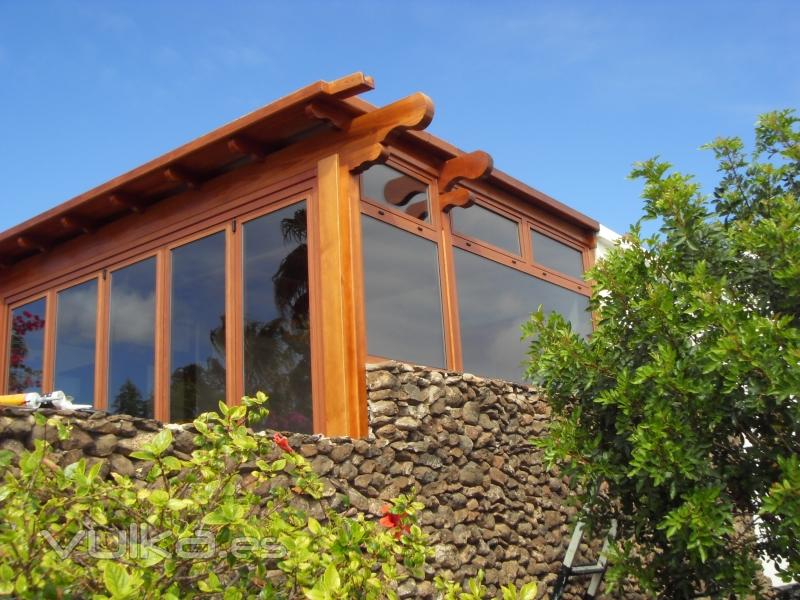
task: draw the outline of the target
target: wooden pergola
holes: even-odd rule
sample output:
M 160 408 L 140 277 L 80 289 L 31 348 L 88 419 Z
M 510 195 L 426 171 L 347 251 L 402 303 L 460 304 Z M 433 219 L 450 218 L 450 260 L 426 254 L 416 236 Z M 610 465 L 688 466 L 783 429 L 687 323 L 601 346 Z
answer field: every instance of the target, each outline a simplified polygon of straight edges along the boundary
M 526 234 L 516 255 L 466 236 L 454 236 L 447 212 L 476 202 L 520 224 L 520 231 L 529 226 L 580 252 L 584 267 L 591 265 L 597 222 L 494 168 L 486 152 L 464 152 L 422 131 L 433 120 L 434 104 L 425 94 L 416 93 L 378 108 L 355 96 L 373 88 L 373 79 L 358 73 L 330 82 L 320 81 L 297 91 L 0 234 L 0 342 L 8 349 L 13 309 L 35 298 L 47 299 L 43 348 L 41 389 L 53 390 L 57 294 L 71 285 L 96 278 L 98 287 L 94 400 L 96 408 L 107 408 L 108 272 L 146 255 L 155 257 L 158 286 L 155 308 L 155 417 L 169 421 L 169 311 L 170 251 L 180 244 L 202 237 L 210 230 L 223 232 L 229 241 L 237 239 L 237 225 L 250 215 L 308 197 L 308 239 L 314 429 L 327 434 L 362 436 L 368 432 L 364 374 L 367 353 L 360 219 L 363 213 L 436 242 L 439 259 L 446 368 L 463 369 L 452 248 L 462 248 L 584 296 L 589 293 L 587 283 L 534 260 Z M 401 164 L 414 178 L 427 184 L 432 217 L 426 222 L 418 219 L 424 209 L 393 210 L 393 196 L 398 204 L 411 192 L 399 183 L 387 193 L 389 206 L 372 202 L 360 193 L 359 174 L 376 164 Z M 227 401 L 234 404 L 245 392 L 241 372 L 243 346 L 241 326 L 228 326 L 224 332 L 228 375 L 225 385 Z M 242 323 L 242 286 L 239 278 L 227 276 L 224 301 L 229 324 Z M 227 243 L 225 257 L 227 273 L 242 272 L 242 244 Z M 9 388 L 9 351 L 0 354 L 0 391 Z

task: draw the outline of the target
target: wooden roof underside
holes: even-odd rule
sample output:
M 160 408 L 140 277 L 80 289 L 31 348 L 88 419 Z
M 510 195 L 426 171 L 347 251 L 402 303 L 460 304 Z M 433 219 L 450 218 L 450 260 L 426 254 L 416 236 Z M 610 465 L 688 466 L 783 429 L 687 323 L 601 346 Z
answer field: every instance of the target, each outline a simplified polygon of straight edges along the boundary
M 49 210 L 0 234 L 0 267 L 7 267 L 30 256 L 47 251 L 59 244 L 133 212 L 144 210 L 147 206 L 256 160 L 298 141 L 322 132 L 345 127 L 350 119 L 376 109 L 374 105 L 353 96 L 374 88 L 373 80 L 359 72 L 331 82 L 316 82 L 244 116 Z M 588 230 L 598 231 L 598 222 L 495 169 L 486 179 L 489 183 Z M 405 141 L 420 146 L 443 161 L 464 154 L 461 150 L 426 132 L 406 131 L 401 134 Z

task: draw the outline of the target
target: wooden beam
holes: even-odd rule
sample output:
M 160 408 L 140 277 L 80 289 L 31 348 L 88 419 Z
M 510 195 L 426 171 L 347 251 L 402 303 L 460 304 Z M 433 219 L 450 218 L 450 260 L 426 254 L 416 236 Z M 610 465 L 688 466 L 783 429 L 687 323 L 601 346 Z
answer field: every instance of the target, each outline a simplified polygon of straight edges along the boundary
M 200 178 L 177 165 L 173 165 L 164 169 L 163 174 L 167 180 L 183 184 L 192 189 L 198 188 L 202 182 Z
M 60 218 L 60 223 L 65 230 L 78 230 L 86 234 L 91 233 L 96 230 L 96 225 L 87 219 L 74 215 L 66 215 Z
M 317 203 L 319 240 L 318 260 L 320 297 L 325 299 L 320 308 L 321 355 L 316 360 L 321 366 L 322 394 L 325 417 L 325 434 L 329 436 L 347 435 L 354 437 L 363 437 L 368 433 L 365 376 L 366 351 L 361 318 L 363 307 L 359 277 L 361 256 L 357 250 L 360 230 L 360 215 L 358 203 L 351 196 L 351 174 L 347 165 L 342 163 L 337 153 L 318 161 L 318 199 Z
M 336 130 L 344 130 L 348 129 L 353 118 L 352 116 L 339 108 L 323 101 L 313 101 L 306 105 L 304 111 L 307 117 L 329 122 Z
M 347 98 L 374 89 L 374 80 L 371 76 L 367 76 L 360 72 L 357 72 L 329 82 L 323 82 L 322 87 L 323 92 L 331 96 L 339 98 Z
M 257 161 L 263 160 L 270 151 L 259 143 L 249 138 L 242 136 L 236 136 L 227 141 L 227 146 L 229 151 L 237 155 L 248 156 Z
M 30 236 L 19 236 L 16 241 L 19 247 L 25 250 L 33 250 L 42 253 L 47 252 L 51 246 L 42 240 L 36 239 Z
M 452 191 L 444 193 L 439 195 L 439 203 L 441 211 L 445 212 L 449 212 L 452 208 L 457 207 L 466 208 L 474 204 L 474 199 L 472 194 L 466 188 L 459 188 Z
M 347 133 L 351 136 L 370 135 L 374 136 L 377 141 L 383 141 L 391 132 L 399 130 L 418 130 L 425 129 L 433 119 L 434 111 L 434 105 L 431 99 L 420 91 L 371 112 L 360 116 L 353 119 Z
M 462 180 L 475 180 L 488 176 L 491 172 L 493 168 L 493 161 L 491 157 L 488 153 L 481 151 L 474 151 L 474 152 L 463 154 L 445 162 L 440 172 L 439 179 L 439 189 L 440 193 L 450 191 L 456 183 Z
M 144 212 L 144 207 L 142 202 L 132 198 L 129 196 L 121 192 L 115 192 L 109 196 L 109 201 L 113 206 L 126 209 L 134 213 L 140 213 Z

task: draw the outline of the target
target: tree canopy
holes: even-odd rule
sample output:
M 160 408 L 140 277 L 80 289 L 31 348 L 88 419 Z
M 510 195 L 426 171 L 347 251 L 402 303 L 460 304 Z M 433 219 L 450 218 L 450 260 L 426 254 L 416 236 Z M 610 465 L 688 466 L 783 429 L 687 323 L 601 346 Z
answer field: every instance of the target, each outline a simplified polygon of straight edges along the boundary
M 591 304 L 597 327 L 588 339 L 573 333 L 564 318 L 535 313 L 523 332 L 530 337 L 528 377 L 545 390 L 556 420 L 542 445 L 548 459 L 570 476 L 585 519 L 599 534 L 616 517 L 620 532 L 611 554 L 610 581 L 633 575 L 645 589 L 662 597 L 688 598 L 700 595 L 760 594 L 757 586 L 760 555 L 779 560 L 785 576 L 800 577 L 800 243 L 800 121 L 790 109 L 761 115 L 756 125 L 754 149 L 749 154 L 740 138 L 719 138 L 705 147 L 715 154 L 721 179 L 711 195 L 704 195 L 696 181 L 657 158 L 636 164 L 631 176 L 644 182 L 644 221 L 653 221 L 657 233 L 645 237 L 639 221 L 587 275 L 594 283 Z

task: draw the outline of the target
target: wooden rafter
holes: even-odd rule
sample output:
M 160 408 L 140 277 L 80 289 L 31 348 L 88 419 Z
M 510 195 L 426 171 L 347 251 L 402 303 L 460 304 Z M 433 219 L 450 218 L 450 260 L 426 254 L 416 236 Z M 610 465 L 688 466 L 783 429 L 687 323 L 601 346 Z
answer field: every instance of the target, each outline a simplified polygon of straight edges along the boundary
M 16 241 L 19 247 L 25 250 L 33 250 L 40 253 L 46 253 L 51 247 L 46 243 L 31 236 L 19 236 Z
M 60 218 L 60 223 L 64 229 L 72 231 L 77 230 L 87 234 L 91 233 L 96 229 L 96 225 L 89 220 L 75 215 L 66 215 Z
M 244 156 L 249 156 L 253 159 L 259 161 L 264 159 L 269 152 L 269 149 L 264 147 L 263 145 L 251 139 L 244 136 L 238 136 L 231 138 L 227 143 L 227 147 L 231 153 Z
M 140 213 L 144 212 L 144 206 L 142 202 L 127 195 L 121 192 L 114 192 L 109 197 L 109 201 L 114 207 L 123 208 L 134 213 Z
M 202 183 L 199 177 L 185 169 L 177 165 L 173 165 L 164 169 L 163 174 L 166 179 L 170 181 L 183 184 L 192 189 L 198 188 Z
M 347 130 L 352 120 L 352 115 L 333 105 L 322 101 L 311 101 L 304 109 L 305 113 L 309 118 L 323 120 L 329 122 L 336 130 Z

